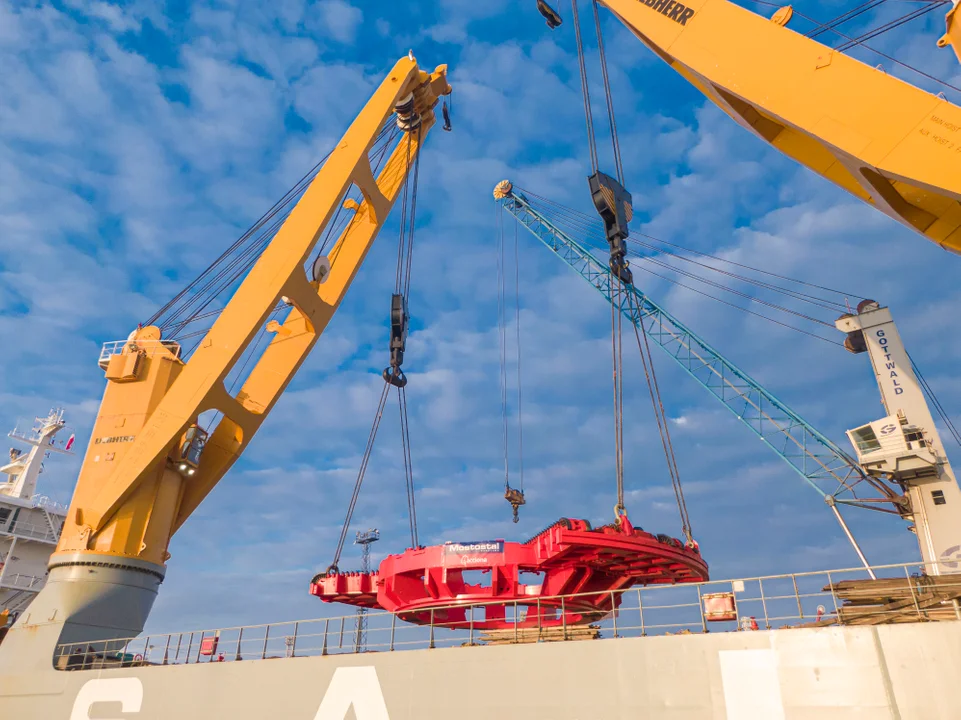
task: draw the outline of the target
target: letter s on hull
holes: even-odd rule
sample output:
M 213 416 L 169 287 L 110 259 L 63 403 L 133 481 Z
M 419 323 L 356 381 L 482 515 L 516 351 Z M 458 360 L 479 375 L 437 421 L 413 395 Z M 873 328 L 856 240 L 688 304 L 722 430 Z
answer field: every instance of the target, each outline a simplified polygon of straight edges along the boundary
M 86 682 L 79 691 L 76 697 L 69 720 L 89 720 L 91 710 L 99 703 L 120 703 L 122 713 L 140 713 L 143 697 L 143 686 L 139 678 L 113 678 L 111 679 L 96 679 Z
M 343 720 L 352 706 L 356 720 L 390 720 L 388 712 L 376 671 L 373 666 L 341 667 L 336 669 L 313 720 Z M 86 682 L 77 693 L 69 720 L 88 720 L 95 705 L 103 703 L 120 703 L 120 710 L 125 715 L 141 712 L 144 691 L 141 680 L 134 677 L 126 678 L 96 679 Z M 104 718 L 104 720 L 122 720 L 119 718 Z

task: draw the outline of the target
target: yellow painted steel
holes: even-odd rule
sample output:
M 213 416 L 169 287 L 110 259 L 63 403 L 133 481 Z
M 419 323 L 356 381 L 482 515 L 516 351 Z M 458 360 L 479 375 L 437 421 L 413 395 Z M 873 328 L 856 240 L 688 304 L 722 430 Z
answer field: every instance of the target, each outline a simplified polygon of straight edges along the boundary
M 118 353 L 103 361 L 108 383 L 55 557 L 79 551 L 136 559 L 160 565 L 167 561 L 169 539 L 236 461 L 318 339 L 343 298 L 394 203 L 424 139 L 435 122 L 434 108 L 440 96 L 450 92 L 445 65 L 428 74 L 410 57 L 401 59 L 371 97 L 186 364 L 179 357 L 179 345 L 163 340 L 157 327 L 137 329 Z M 308 281 L 303 268 L 319 238 L 351 184 L 363 192 L 363 203 L 344 203 L 354 214 L 329 254 L 330 270 L 322 283 Z M 397 104 L 412 94 L 422 129 L 403 134 L 375 180 L 367 155 L 379 131 Z M 283 323 L 269 323 L 273 338 L 235 397 L 228 394 L 224 380 L 282 299 L 291 307 Z M 174 454 L 185 430 L 207 410 L 219 410 L 224 416 L 211 434 L 194 474 L 180 472 Z
M 946 31 L 944 35 L 939 39 L 937 45 L 942 48 L 949 46 L 952 48 L 961 63 L 961 15 L 958 10 L 961 5 L 958 0 L 954 0 L 954 4 L 945 16 Z
M 961 108 L 799 34 L 787 27 L 791 13 L 779 11 L 770 20 L 723 0 L 599 0 L 646 45 L 738 123 L 785 154 L 946 249 L 961 254 Z

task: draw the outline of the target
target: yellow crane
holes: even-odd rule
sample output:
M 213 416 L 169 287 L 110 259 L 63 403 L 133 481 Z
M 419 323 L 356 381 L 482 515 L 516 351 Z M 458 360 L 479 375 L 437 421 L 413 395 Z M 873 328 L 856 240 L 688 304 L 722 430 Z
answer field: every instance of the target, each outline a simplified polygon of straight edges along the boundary
M 162 578 L 170 539 L 239 457 L 329 323 L 401 191 L 425 139 L 436 120 L 434 109 L 441 96 L 451 93 L 443 64 L 430 73 L 420 69 L 412 54 L 398 61 L 361 111 L 187 362 L 182 359 L 180 343 L 165 339 L 157 326 L 138 327 L 125 341 L 107 346 L 101 358 L 107 385 L 60 541 L 49 567 L 91 566 L 130 567 Z M 304 270 L 314 248 L 351 186 L 359 189 L 363 201 L 347 200 L 343 207 L 353 215 L 326 258 L 321 258 L 312 277 Z M 264 326 L 274 335 L 238 392 L 231 394 L 224 381 Z M 376 178 L 368 155 L 381 129 L 394 113 L 402 132 Z M 209 435 L 198 425 L 198 416 L 209 410 L 223 415 Z M 281 303 L 288 308 L 282 321 L 267 319 Z
M 779 8 L 769 20 L 725 0 L 596 0 L 609 9 L 639 40 L 742 126 L 793 159 L 949 251 L 961 254 L 961 107 L 796 32 L 788 26 L 794 13 L 790 5 Z M 937 45 L 952 48 L 961 60 L 961 22 L 956 1 L 946 17 L 946 32 Z

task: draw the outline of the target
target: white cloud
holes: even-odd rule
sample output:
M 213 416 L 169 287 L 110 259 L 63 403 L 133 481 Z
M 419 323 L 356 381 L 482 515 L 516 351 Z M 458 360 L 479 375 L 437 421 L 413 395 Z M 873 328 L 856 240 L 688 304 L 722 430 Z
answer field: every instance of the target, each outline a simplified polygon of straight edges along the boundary
M 342 43 L 352 43 L 355 39 L 358 28 L 363 20 L 363 14 L 360 9 L 343 0 L 322 0 L 317 6 L 323 22 L 323 28 L 329 36 Z

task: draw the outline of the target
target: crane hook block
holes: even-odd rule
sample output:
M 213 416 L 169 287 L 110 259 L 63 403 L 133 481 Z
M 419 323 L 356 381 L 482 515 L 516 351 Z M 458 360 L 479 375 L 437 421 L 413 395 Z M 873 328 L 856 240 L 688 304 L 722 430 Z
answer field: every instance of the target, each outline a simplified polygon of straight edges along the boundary
M 552 30 L 561 25 L 563 21 L 559 14 L 549 5 L 543 0 L 537 0 L 537 8 L 540 13 L 545 19 L 547 26 Z
M 627 250 L 625 241 L 629 234 L 628 225 L 633 216 L 632 196 L 618 181 L 602 172 L 598 172 L 588 178 L 593 202 L 605 225 L 606 237 L 610 247 L 610 267 L 612 272 L 625 283 L 629 284 L 633 282 L 632 274 L 628 267 L 626 256 Z
M 511 488 L 508 486 L 505 491 L 505 499 L 509 502 L 512 507 L 513 515 L 513 522 L 516 523 L 519 521 L 518 508 L 526 503 L 523 490 Z
M 442 130 L 449 132 L 452 130 L 451 118 L 448 106 L 445 101 L 442 106 L 442 113 L 444 124 Z
M 406 298 L 401 294 L 392 294 L 390 319 L 391 325 L 389 349 L 390 353 L 390 366 L 383 371 L 384 380 L 395 387 L 402 388 L 406 386 L 408 380 L 401 369 L 404 358 L 408 329 L 409 315 L 407 309 Z

